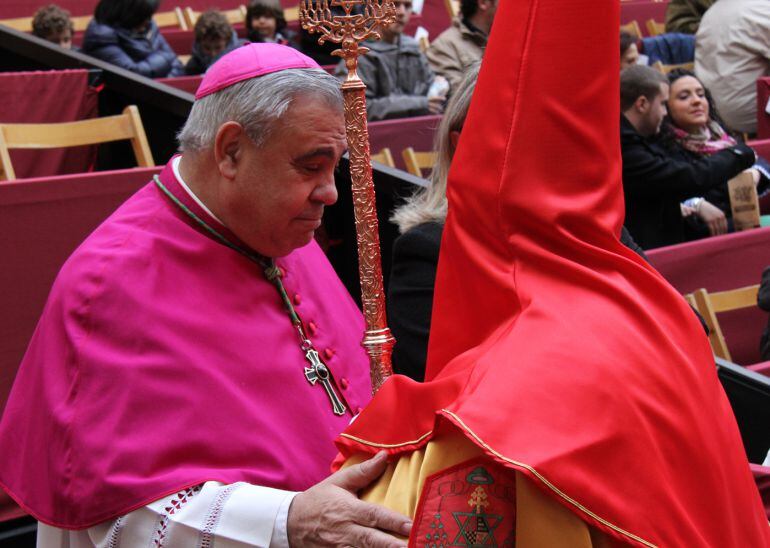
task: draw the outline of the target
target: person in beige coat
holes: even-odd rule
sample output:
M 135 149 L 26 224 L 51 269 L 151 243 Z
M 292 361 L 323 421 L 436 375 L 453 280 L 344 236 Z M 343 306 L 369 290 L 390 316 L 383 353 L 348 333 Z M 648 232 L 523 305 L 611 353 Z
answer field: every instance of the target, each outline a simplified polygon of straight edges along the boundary
M 461 13 L 453 19 L 451 26 L 439 35 L 426 52 L 427 57 L 431 67 L 435 73 L 446 78 L 450 84 L 450 92 L 458 87 L 465 71 L 475 63 L 481 60 L 497 7 L 497 0 L 461 0 Z
M 770 3 L 766 0 L 718 0 L 704 15 L 696 35 L 695 62 L 695 73 L 706 88 L 710 89 L 721 118 L 732 131 L 754 134 L 757 130 L 756 82 L 758 78 L 770 75 Z

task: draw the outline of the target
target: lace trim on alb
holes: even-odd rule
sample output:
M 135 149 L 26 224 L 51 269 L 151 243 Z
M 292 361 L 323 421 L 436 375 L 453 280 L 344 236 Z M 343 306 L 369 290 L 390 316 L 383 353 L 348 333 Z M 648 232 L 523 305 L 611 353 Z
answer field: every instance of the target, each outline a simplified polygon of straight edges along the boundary
M 232 494 L 240 485 L 233 484 L 220 491 L 212 502 L 204 520 L 204 524 L 201 530 L 198 546 L 200 548 L 212 548 L 214 541 L 214 532 L 220 520 L 224 506 Z
M 123 530 L 125 516 L 119 516 L 113 523 L 110 529 L 107 540 L 106 548 L 119 548 L 120 537 Z
M 189 501 L 193 496 L 200 492 L 202 485 L 198 485 L 182 490 L 174 495 L 163 508 L 163 514 L 155 530 L 150 544 L 155 548 L 162 548 L 167 537 L 168 529 L 168 525 L 171 516 L 179 512 Z

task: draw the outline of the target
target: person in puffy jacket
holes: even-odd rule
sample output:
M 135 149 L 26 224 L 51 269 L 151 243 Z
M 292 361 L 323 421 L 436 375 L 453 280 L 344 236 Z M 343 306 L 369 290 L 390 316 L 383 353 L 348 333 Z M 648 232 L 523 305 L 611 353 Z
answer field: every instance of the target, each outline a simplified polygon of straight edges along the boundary
M 160 33 L 156 24 L 152 21 L 152 17 L 159 7 L 160 0 L 100 0 L 95 9 L 94 18 L 87 27 L 82 48 L 83 53 L 93 56 L 127 70 L 152 78 L 172 77 L 184 74 L 184 68 L 177 56 Z

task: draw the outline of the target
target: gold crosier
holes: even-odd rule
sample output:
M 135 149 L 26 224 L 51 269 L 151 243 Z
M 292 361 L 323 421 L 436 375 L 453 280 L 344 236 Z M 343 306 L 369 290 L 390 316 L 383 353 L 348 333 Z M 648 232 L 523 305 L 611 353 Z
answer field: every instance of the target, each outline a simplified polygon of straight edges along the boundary
M 348 71 L 347 77 L 341 86 L 343 95 L 358 251 L 360 281 L 366 328 L 362 344 L 369 355 L 373 393 L 377 391 L 385 380 L 392 374 L 391 355 L 395 339 L 387 326 L 375 194 L 371 170 L 365 94 L 366 86 L 357 74 L 358 57 L 369 50 L 359 44 L 366 39 L 381 39 L 377 28 L 394 22 L 396 10 L 393 0 L 302 0 L 299 7 L 301 25 L 306 31 L 320 33 L 319 44 L 328 41 L 342 45 L 332 53 L 343 58 Z M 332 15 L 333 7 L 341 7 L 345 15 Z M 354 6 L 362 6 L 364 13 L 350 14 Z

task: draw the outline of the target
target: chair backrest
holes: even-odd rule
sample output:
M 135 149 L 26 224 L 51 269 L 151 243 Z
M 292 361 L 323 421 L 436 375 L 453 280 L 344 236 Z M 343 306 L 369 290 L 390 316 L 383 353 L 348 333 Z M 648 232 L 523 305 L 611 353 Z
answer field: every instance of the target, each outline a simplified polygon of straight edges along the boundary
M 188 26 L 181 8 L 177 7 L 171 11 L 154 13 L 153 18 L 158 27 L 179 27 L 183 30 L 188 30 Z M 10 19 L 0 20 L 0 25 L 4 25 L 23 32 L 32 32 L 32 17 L 23 17 Z M 70 17 L 73 24 L 74 32 L 80 32 L 85 31 L 92 18 L 91 15 Z
M 244 24 L 246 16 L 247 9 L 245 5 L 241 5 L 236 8 L 228 10 L 220 10 L 230 24 Z M 189 29 L 193 29 L 197 21 L 201 14 L 201 12 L 196 11 L 189 7 L 186 7 L 183 12 L 184 16 Z
M 731 290 L 710 293 L 705 289 L 698 289 L 690 295 L 685 296 L 695 307 L 704 319 L 710 331 L 709 339 L 715 355 L 731 362 L 731 356 L 717 318 L 716 314 L 745 308 L 756 307 L 759 284 L 749 286 Z
M 283 9 L 285 21 L 288 23 L 300 20 L 299 19 L 299 6 L 292 7 L 288 7 Z
M 181 7 L 176 7 L 171 11 L 154 13 L 153 19 L 158 27 L 162 28 L 167 27 L 178 27 L 182 30 L 188 30 L 190 29 Z
M 395 162 L 390 149 L 391 148 L 385 147 L 379 153 L 370 155 L 371 161 L 375 161 L 381 164 L 385 165 L 389 167 L 395 167 Z
M 657 36 L 665 33 L 666 31 L 665 27 L 665 23 L 661 22 L 658 22 L 653 19 L 646 20 L 646 25 L 648 32 L 650 36 Z
M 424 53 L 429 49 L 430 45 L 430 41 L 428 37 L 424 35 L 419 38 L 418 43 L 420 50 Z
M 436 153 L 432 151 L 430 152 L 416 152 L 412 147 L 408 147 L 402 151 L 402 156 L 408 172 L 420 178 L 424 178 L 423 169 L 428 170 L 432 169 L 435 163 L 436 157 Z
M 626 24 L 620 26 L 620 31 L 625 32 L 637 38 L 641 39 L 642 35 L 641 28 L 639 24 L 636 20 L 632 20 Z
M 690 62 L 678 64 L 674 64 L 666 65 L 660 61 L 656 61 L 650 66 L 665 75 L 669 74 L 672 71 L 678 69 L 682 69 L 690 71 L 694 71 L 694 62 Z
M 97 144 L 122 140 L 130 140 L 139 166 L 152 167 L 154 163 L 138 110 L 136 106 L 128 105 L 121 115 L 112 116 L 72 122 L 44 124 L 0 124 L 0 180 L 15 180 L 15 175 L 9 153 L 10 149 L 39 149 L 62 148 Z
M 445 6 L 450 17 L 450 18 L 454 18 L 459 14 L 460 10 L 460 0 L 445 0 Z

